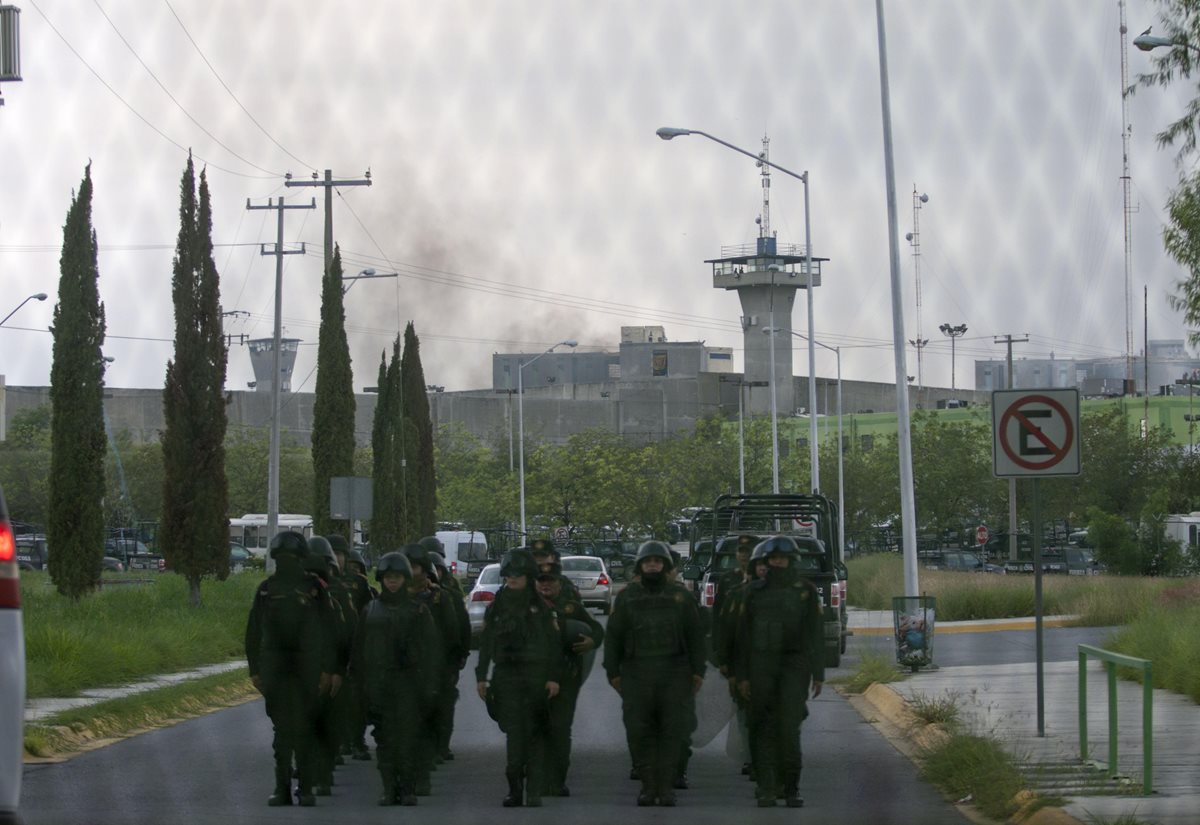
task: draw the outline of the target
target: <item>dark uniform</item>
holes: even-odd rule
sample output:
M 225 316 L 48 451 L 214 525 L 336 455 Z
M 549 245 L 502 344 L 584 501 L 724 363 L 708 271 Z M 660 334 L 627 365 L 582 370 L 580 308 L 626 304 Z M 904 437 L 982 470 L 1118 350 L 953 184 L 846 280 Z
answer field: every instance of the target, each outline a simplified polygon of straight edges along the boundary
M 460 655 L 457 662 L 449 662 L 445 674 L 445 681 L 441 688 L 435 721 L 438 735 L 436 751 L 438 758 L 444 761 L 453 760 L 454 756 L 450 748 L 450 742 L 453 733 L 455 709 L 459 697 L 458 682 L 459 673 L 465 667 L 469 652 L 471 634 L 470 621 L 466 606 L 464 591 L 458 578 L 450 573 L 441 554 L 442 544 L 434 535 L 420 539 L 420 544 L 427 549 L 432 568 L 436 571 L 438 584 L 442 587 L 454 610 L 457 622 L 457 632 L 460 643 L 458 650 Z
M 724 538 L 716 551 L 720 553 L 727 552 L 732 546 L 738 562 L 737 568 L 723 573 L 718 579 L 716 595 L 712 610 L 712 661 L 722 675 L 728 679 L 731 696 L 736 710 L 735 722 L 739 730 L 739 740 L 742 745 L 740 756 L 743 774 L 751 774 L 751 757 L 749 746 L 748 704 L 736 689 L 736 681 L 733 677 L 733 654 L 739 606 L 744 595 L 744 588 L 752 577 L 748 569 L 749 560 L 754 548 L 760 542 L 757 537 L 749 535 Z
M 753 567 L 761 558 L 769 561 L 764 577 L 753 580 L 746 588 L 740 609 L 734 655 L 734 669 L 740 693 L 749 700 L 751 746 L 757 782 L 758 805 L 766 807 L 774 806 L 777 796 L 783 796 L 788 807 L 799 807 L 804 803 L 797 794 L 801 769 L 800 726 L 807 714 L 806 702 L 811 681 L 814 696 L 818 695 L 824 678 L 824 648 L 821 597 L 815 585 L 800 576 L 796 568 L 797 546 L 791 538 L 784 536 L 766 539 L 756 547 L 750 563 Z M 787 566 L 777 566 L 773 559 L 787 559 Z
M 508 553 L 502 562 L 501 575 L 507 580 L 485 612 L 476 675 L 477 687 L 506 736 L 506 775 L 509 791 L 503 802 L 505 807 L 541 805 L 541 795 L 545 782 L 545 760 L 549 721 L 549 703 L 559 691 L 564 664 L 562 632 L 554 610 L 543 602 L 533 588 L 537 569 L 529 553 L 519 550 Z
M 635 562 L 636 581 L 631 582 L 617 598 L 605 638 L 604 668 L 610 681 L 622 696 L 623 717 L 634 766 L 642 783 L 638 805 L 675 805 L 674 787 L 681 743 L 690 733 L 691 720 L 687 703 L 681 697 L 698 689 L 705 670 L 705 640 L 695 600 L 683 587 L 669 582 L 665 574 L 673 564 L 669 549 L 663 542 L 651 541 L 642 544 Z M 662 572 L 652 572 L 646 568 L 651 560 L 660 559 Z
M 545 602 L 555 610 L 563 631 L 564 641 L 564 668 L 559 694 L 549 701 L 549 733 L 546 762 L 544 794 L 548 796 L 570 796 L 566 779 L 569 768 L 572 743 L 572 726 L 580 690 L 587 676 L 586 670 L 604 639 L 604 627 L 591 615 L 579 599 L 572 596 L 565 586 L 568 580 L 561 574 L 561 564 L 552 563 L 539 569 L 537 590 Z M 585 638 L 590 640 L 589 648 Z
M 329 608 L 325 611 L 324 620 L 328 638 L 333 647 L 336 665 L 331 674 L 332 680 L 330 691 L 319 697 L 314 732 L 315 737 L 313 779 L 316 796 L 329 796 L 332 792 L 334 766 L 339 760 L 340 727 L 346 699 L 342 689 L 346 680 L 357 617 L 354 613 L 349 591 L 340 584 L 335 554 L 328 540 L 320 536 L 314 536 L 308 540 L 309 551 L 304 563 L 306 570 L 322 579 L 329 597 Z
M 371 757 L 364 740 L 366 718 L 362 687 L 357 681 L 353 672 L 349 670 L 338 697 L 338 735 L 341 755 L 352 756 L 356 760 L 368 761 Z M 348 594 L 349 612 L 356 624 L 361 613 L 375 595 L 365 575 L 365 562 L 358 550 L 351 550 L 345 537 L 336 534 L 327 537 L 337 559 L 339 571 L 336 581 L 336 590 Z
M 408 559 L 413 569 L 413 578 L 408 588 L 411 596 L 427 608 L 431 615 L 436 629 L 436 652 L 441 666 L 438 678 L 438 695 L 421 709 L 416 790 L 418 796 L 431 794 L 430 775 L 436 764 L 441 762 L 439 746 L 445 705 L 448 697 L 442 694 L 449 684 L 456 683 L 460 662 L 469 652 L 469 639 L 463 640 L 452 597 L 438 584 L 432 564 L 425 548 L 418 544 L 407 544 L 400 550 Z
M 401 553 L 393 552 L 382 555 L 376 570 L 376 579 L 383 585 L 379 598 L 371 601 L 361 612 L 352 661 L 353 672 L 362 685 L 377 747 L 377 761 L 382 783 L 379 805 L 417 805 L 416 787 L 420 710 L 434 700 L 440 667 L 435 645 L 436 631 L 427 607 L 411 597 L 406 586 L 412 574 L 408 559 Z M 383 583 L 389 573 L 403 581 L 394 592 Z
M 267 804 L 274 806 L 292 804 L 291 783 L 293 758 L 299 773 L 299 804 L 309 806 L 316 804 L 312 794 L 313 728 L 319 699 L 337 665 L 324 618 L 330 608 L 329 597 L 321 581 L 304 570 L 301 563 L 308 550 L 304 535 L 286 530 L 271 538 L 270 557 L 276 560 L 277 570 L 257 588 L 245 631 L 245 645 L 250 676 L 264 697 L 267 712 L 272 721 L 276 787 Z

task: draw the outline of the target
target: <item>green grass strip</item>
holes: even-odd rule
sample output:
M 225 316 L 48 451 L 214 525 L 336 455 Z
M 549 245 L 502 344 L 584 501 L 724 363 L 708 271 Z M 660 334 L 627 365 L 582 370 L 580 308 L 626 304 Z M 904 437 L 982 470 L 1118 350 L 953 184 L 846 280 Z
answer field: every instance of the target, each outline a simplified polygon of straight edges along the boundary
M 1025 782 L 1014 761 L 995 740 L 985 737 L 963 734 L 954 734 L 942 745 L 934 747 L 924 755 L 921 775 L 939 788 L 951 799 L 958 800 L 969 797 L 974 805 L 987 816 L 1004 822 L 1018 810 L 1014 797 L 1025 788 Z
M 46 758 L 78 752 L 95 740 L 117 738 L 234 705 L 258 696 L 244 668 L 192 680 L 162 688 L 62 712 L 35 723 L 26 723 L 24 742 L 26 751 L 33 756 Z

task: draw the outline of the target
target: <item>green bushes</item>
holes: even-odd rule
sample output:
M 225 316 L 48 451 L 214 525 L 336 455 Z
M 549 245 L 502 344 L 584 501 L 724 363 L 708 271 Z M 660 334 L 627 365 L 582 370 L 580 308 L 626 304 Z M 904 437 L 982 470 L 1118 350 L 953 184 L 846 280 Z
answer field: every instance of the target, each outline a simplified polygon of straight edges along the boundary
M 186 581 L 175 574 L 150 574 L 148 584 L 129 583 L 147 577 L 134 574 L 104 578 L 104 588 L 76 603 L 56 593 L 44 572 L 26 572 L 21 576 L 27 667 L 27 697 L 70 697 L 87 688 L 126 683 L 139 678 L 228 660 L 244 655 L 244 627 L 251 600 L 261 576 L 250 573 L 230 576 L 226 581 L 204 580 L 202 587 L 202 607 L 188 607 Z
M 1114 635 L 1107 648 L 1128 655 L 1151 660 L 1154 686 L 1185 694 L 1200 704 L 1200 648 L 1195 643 L 1200 636 L 1200 582 L 1192 581 L 1181 583 L 1177 580 L 1159 594 L 1142 615 Z M 1123 676 L 1140 679 L 1140 672 L 1122 672 Z

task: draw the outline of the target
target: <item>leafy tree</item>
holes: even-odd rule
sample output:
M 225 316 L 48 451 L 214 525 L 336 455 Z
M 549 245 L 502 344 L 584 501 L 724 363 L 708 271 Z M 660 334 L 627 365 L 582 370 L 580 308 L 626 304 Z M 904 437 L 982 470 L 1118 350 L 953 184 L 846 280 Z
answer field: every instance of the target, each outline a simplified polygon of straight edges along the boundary
M 15 413 L 8 429 L 7 440 L 0 443 L 0 487 L 3 487 L 12 519 L 43 526 L 47 520 L 51 453 L 50 446 L 51 407 L 47 404 L 39 407 Z
M 1187 277 L 1176 282 L 1177 294 L 1168 296 L 1168 302 L 1172 308 L 1183 313 L 1184 320 L 1190 328 L 1189 341 L 1194 345 L 1200 344 L 1200 171 L 1180 180 L 1180 186 L 1172 192 L 1167 201 L 1168 223 L 1163 229 L 1163 240 L 1165 251 L 1188 273 Z
M 403 353 L 400 370 L 402 389 L 403 418 L 412 425 L 413 450 L 407 453 L 409 460 L 407 469 L 413 507 L 408 514 L 410 538 L 417 538 L 434 533 L 437 498 L 433 430 L 424 376 L 419 351 L 419 341 L 411 320 L 405 328 Z
M 489 447 L 459 424 L 440 426 L 435 443 L 435 460 L 439 475 L 438 516 L 440 521 L 461 522 L 473 528 L 498 526 L 512 522 L 518 505 L 517 478 L 508 468 L 507 454 Z
M 226 441 L 227 471 L 229 482 L 229 515 L 236 516 L 247 513 L 264 513 L 266 509 L 269 456 L 269 433 L 263 429 L 235 428 L 229 432 Z M 313 485 L 313 467 L 310 449 L 284 440 L 280 446 L 280 513 L 306 513 L 311 504 Z
M 330 515 L 330 486 L 332 477 L 352 475 L 354 460 L 355 403 L 351 362 L 346 334 L 340 249 L 335 246 L 331 264 L 322 281 L 321 325 L 319 335 L 317 377 L 313 415 L 312 450 L 314 470 L 314 489 L 313 498 L 314 530 L 321 535 L 330 535 L 336 532 L 348 535 L 348 526 L 334 523 Z
M 211 202 L 205 171 L 200 173 L 198 201 L 193 161 L 190 154 L 180 184 L 180 226 L 173 266 L 172 291 L 175 320 L 174 358 L 167 365 L 163 397 L 165 426 L 162 438 L 163 474 L 163 508 L 157 543 L 170 568 L 188 579 L 190 604 L 199 607 L 201 579 L 210 575 L 223 580 L 229 573 L 228 491 L 225 448 L 227 417 L 224 392 L 227 352 L 223 336 L 219 302 L 219 276 L 213 259 Z
M 105 438 L 103 423 L 103 367 L 101 348 L 105 335 L 105 315 L 98 291 L 97 242 L 91 219 L 92 187 L 89 164 L 66 217 L 60 266 L 59 301 L 54 310 L 51 379 L 51 457 L 47 530 L 50 575 L 60 593 L 76 601 L 99 584 L 104 540 L 103 514 Z

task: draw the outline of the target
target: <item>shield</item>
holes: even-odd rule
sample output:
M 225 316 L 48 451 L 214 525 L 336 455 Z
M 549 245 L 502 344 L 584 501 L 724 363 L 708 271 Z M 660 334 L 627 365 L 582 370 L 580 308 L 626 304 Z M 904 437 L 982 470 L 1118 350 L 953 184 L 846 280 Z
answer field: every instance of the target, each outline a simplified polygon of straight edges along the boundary
M 592 628 L 585 622 L 573 619 L 567 619 L 564 623 L 567 642 L 567 652 L 571 654 L 570 646 L 580 635 L 587 636 L 595 641 Z M 578 655 L 580 670 L 580 684 L 586 682 L 594 665 L 597 647 L 593 648 L 582 655 Z
M 716 671 L 710 671 L 695 698 L 698 725 L 692 736 L 692 745 L 697 748 L 707 746 L 725 728 L 734 714 L 734 704 L 729 693 L 728 681 Z

